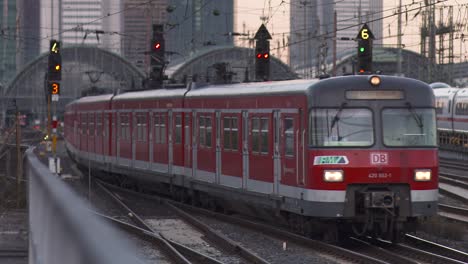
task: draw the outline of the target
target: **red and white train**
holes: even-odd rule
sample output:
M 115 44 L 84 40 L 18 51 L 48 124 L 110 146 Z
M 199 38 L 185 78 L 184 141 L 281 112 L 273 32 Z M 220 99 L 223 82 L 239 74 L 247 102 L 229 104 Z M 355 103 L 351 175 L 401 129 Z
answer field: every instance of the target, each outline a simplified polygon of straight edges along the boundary
M 455 148 L 462 148 L 465 152 L 468 147 L 468 88 L 440 88 L 438 89 L 434 89 L 434 93 L 436 98 L 436 110 L 438 125 L 437 125 L 439 133 L 439 141 L 441 146 Z
M 70 155 L 80 164 L 102 171 L 113 172 L 116 178 L 126 177 L 154 183 L 176 196 L 185 196 L 203 203 L 207 201 L 223 201 L 224 206 L 254 210 L 258 214 L 264 211 L 274 212 L 297 227 L 308 232 L 323 231 L 321 224 L 330 224 L 352 228 L 356 232 L 392 236 L 408 224 L 417 222 L 418 218 L 436 214 L 438 195 L 438 158 L 434 98 L 433 90 L 425 83 L 411 79 L 376 75 L 370 76 L 348 76 L 317 80 L 306 80 L 220 85 L 188 89 L 165 89 L 86 97 L 67 105 L 65 116 L 65 141 Z

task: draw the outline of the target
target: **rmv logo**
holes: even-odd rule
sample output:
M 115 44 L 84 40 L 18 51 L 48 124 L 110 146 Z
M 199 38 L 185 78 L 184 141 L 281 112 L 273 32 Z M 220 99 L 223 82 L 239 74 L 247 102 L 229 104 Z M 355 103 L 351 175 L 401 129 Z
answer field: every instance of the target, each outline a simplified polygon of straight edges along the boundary
M 388 164 L 388 153 L 372 153 L 370 154 L 371 164 L 379 165 L 384 164 Z
M 349 162 L 346 156 L 316 156 L 314 160 L 314 165 L 331 164 L 348 164 Z

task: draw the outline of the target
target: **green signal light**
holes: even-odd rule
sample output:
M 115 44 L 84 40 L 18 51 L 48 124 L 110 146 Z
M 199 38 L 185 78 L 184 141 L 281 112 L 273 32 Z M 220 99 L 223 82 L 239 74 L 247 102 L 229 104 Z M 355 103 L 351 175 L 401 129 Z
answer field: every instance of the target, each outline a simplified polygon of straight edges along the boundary
M 364 47 L 360 47 L 359 50 L 360 52 L 364 52 L 365 50 L 365 48 Z

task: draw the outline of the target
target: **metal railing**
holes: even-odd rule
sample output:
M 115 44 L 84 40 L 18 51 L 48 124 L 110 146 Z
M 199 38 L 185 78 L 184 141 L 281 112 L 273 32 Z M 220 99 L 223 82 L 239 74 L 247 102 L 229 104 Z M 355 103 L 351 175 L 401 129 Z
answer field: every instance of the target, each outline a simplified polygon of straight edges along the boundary
M 136 256 L 137 249 L 130 243 L 123 234 L 103 222 L 93 215 L 83 200 L 79 198 L 71 189 L 38 160 L 31 148 L 26 152 L 25 167 L 25 173 L 28 180 L 29 226 L 29 264 L 36 264 L 72 264 L 85 263 L 89 264 L 122 263 L 143 263 Z

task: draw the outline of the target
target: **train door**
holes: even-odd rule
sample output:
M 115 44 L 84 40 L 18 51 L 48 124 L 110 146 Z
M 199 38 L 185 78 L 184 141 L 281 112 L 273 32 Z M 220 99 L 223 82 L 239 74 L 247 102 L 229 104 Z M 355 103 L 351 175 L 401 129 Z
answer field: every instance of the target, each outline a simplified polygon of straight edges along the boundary
M 171 127 L 172 112 L 168 115 L 162 111 L 158 111 L 153 113 L 153 123 L 152 127 L 153 131 L 152 144 L 153 148 L 152 149 L 153 156 L 151 161 L 154 163 L 152 167 L 158 171 L 166 173 L 169 172 L 169 165 L 172 164 L 172 136 L 169 134 L 173 131 Z
M 191 153 L 192 145 L 191 123 L 191 114 L 192 113 L 188 112 L 184 114 L 185 118 L 184 123 L 184 172 L 185 176 L 190 177 L 192 176 L 192 164 L 191 160 L 192 152 Z
M 144 169 L 148 168 L 149 154 L 148 133 L 148 112 L 137 112 L 135 115 L 134 129 L 135 133 L 133 137 L 134 163 L 135 167 Z
M 103 139 L 103 153 L 105 162 L 109 162 L 108 158 L 111 154 L 110 145 L 110 128 L 109 130 L 110 123 L 109 116 L 110 118 L 110 113 L 106 112 L 104 112 L 104 120 Z
M 195 111 L 194 110 L 191 114 L 192 118 L 192 177 L 196 178 L 197 176 L 197 167 L 198 157 L 197 159 L 198 143 L 197 138 L 198 132 L 197 128 L 198 126 L 197 115 Z
M 273 144 L 274 176 L 273 193 L 278 195 L 279 189 L 279 184 L 281 177 L 281 163 L 280 142 L 280 134 L 281 124 L 280 115 L 279 111 L 275 110 L 273 113 Z
M 112 136 L 111 134 L 112 141 L 111 154 L 113 163 L 116 163 L 119 156 L 118 145 L 118 134 L 119 128 L 118 130 L 119 125 L 119 121 L 118 112 L 116 111 L 111 114 L 112 116 L 112 125 L 111 130 Z
M 209 182 L 216 182 L 216 143 L 214 140 L 216 132 L 216 121 L 214 117 L 213 113 L 199 113 L 197 116 L 198 121 L 198 125 L 197 129 L 199 133 L 198 135 L 197 168 L 197 179 Z
M 88 129 L 87 146 L 87 150 L 90 155 L 88 156 L 92 156 L 95 151 L 95 141 L 94 143 L 95 135 L 95 130 L 94 132 L 95 126 L 94 113 L 89 113 L 88 116 Z
M 78 124 L 79 120 L 78 115 L 75 115 L 74 124 L 74 139 L 73 143 L 74 141 L 74 146 L 75 148 L 79 148 L 79 141 L 80 135 L 78 133 L 79 129 L 78 131 Z
M 137 138 L 137 134 L 138 122 L 136 113 L 132 111 L 130 114 L 131 123 L 130 130 L 132 131 L 130 136 L 131 150 L 131 167 L 135 167 L 136 156 Z
M 173 122 L 174 118 L 174 114 L 172 110 L 169 110 L 168 113 L 167 127 L 168 127 L 168 152 L 168 173 L 171 174 L 173 173 L 173 153 L 174 145 L 173 147 L 174 141 L 174 127 Z
M 293 114 L 282 114 L 280 122 L 281 122 L 281 136 L 280 141 L 281 163 L 281 176 L 280 183 L 291 186 L 296 186 L 299 181 L 300 176 L 299 173 L 299 153 L 300 149 L 299 144 L 299 136 L 300 132 L 298 124 L 299 122 L 297 115 Z
M 222 162 L 221 155 L 221 144 L 220 140 L 221 136 L 221 115 L 220 111 L 216 111 L 215 114 L 215 120 L 216 120 L 215 124 L 216 128 L 215 139 L 215 161 L 216 159 L 215 168 L 215 181 L 218 185 L 220 183 L 221 171 L 222 167 L 221 160 Z
M 241 135 L 242 133 L 241 139 L 242 139 L 241 143 L 242 147 L 242 187 L 246 189 L 247 189 L 247 180 L 249 176 L 249 144 L 248 146 L 249 138 L 249 125 L 248 112 L 246 111 L 242 111 L 242 130 Z
M 240 139 L 242 134 L 241 126 L 242 118 L 238 113 L 225 113 L 221 115 L 220 124 L 220 134 L 219 136 L 221 148 L 220 163 L 220 173 L 221 177 L 220 184 L 237 188 L 244 186 L 243 181 L 244 172 L 243 170 L 244 166 L 243 151 L 243 143 Z M 247 151 L 246 155 L 248 155 Z
M 148 148 L 149 152 L 148 156 L 149 160 L 149 169 L 152 170 L 154 169 L 154 146 L 153 137 L 155 129 L 154 125 L 155 125 L 154 115 L 153 111 L 149 111 L 148 116 L 148 141 L 149 145 Z
M 274 133 L 272 122 L 272 113 L 266 114 L 254 114 L 250 115 L 250 124 L 249 135 L 250 139 L 249 150 L 249 177 L 248 188 L 257 192 L 266 193 L 272 193 L 273 191 L 274 176 L 273 171 L 273 149 L 272 145 Z
M 184 164 L 183 160 L 184 156 L 184 148 L 182 140 L 183 134 L 182 120 L 183 116 L 181 111 L 177 113 L 173 113 L 173 121 L 174 119 L 173 126 L 173 142 L 172 147 L 173 145 L 172 155 L 173 167 L 172 174 L 184 175 Z

